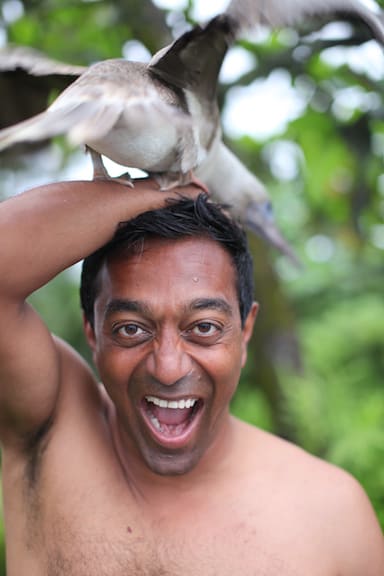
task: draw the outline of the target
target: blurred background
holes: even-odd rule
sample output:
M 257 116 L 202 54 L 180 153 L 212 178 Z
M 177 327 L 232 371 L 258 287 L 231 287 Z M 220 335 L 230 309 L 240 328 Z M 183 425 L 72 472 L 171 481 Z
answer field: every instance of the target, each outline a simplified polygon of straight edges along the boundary
M 294 30 L 285 28 L 273 31 L 261 27 L 231 49 L 225 61 L 220 79 L 219 95 L 225 141 L 266 184 L 271 195 L 277 222 L 303 263 L 300 270 L 256 237 L 249 237 L 255 260 L 256 298 L 262 305 L 242 380 L 231 410 L 240 417 L 292 441 L 307 450 L 350 471 L 363 484 L 384 527 L 384 174 L 383 51 L 365 26 L 355 20 L 309 21 Z M 197 21 L 201 23 L 227 6 L 225 1 L 159 0 L 92 1 L 50 0 L 0 0 L 0 51 L 10 44 L 33 47 L 56 59 L 73 64 L 88 65 L 101 59 L 120 57 L 143 61 Z M 0 199 L 4 199 L 38 184 L 61 179 L 91 178 L 91 161 L 82 150 L 72 150 L 60 137 L 44 147 L 17 147 L 0 155 Z M 32 300 L 53 331 L 67 339 L 89 359 L 81 328 L 78 292 L 79 266 L 73 267 L 33 296 Z M 21 70 L 0 72 L 0 128 L 42 111 L 66 84 L 52 77 L 30 78 Z M 111 173 L 122 173 L 124 169 L 106 163 Z

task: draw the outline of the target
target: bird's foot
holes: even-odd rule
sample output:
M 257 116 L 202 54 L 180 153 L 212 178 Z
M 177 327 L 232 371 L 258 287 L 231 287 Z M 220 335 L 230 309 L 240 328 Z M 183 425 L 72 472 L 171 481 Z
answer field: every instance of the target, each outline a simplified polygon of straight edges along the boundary
M 134 184 L 132 179 L 129 173 L 127 172 L 119 176 L 112 179 L 122 184 L 131 187 L 129 188 L 134 188 Z
M 131 188 L 134 188 L 134 185 L 129 173 L 126 173 L 116 177 L 113 177 L 107 174 L 108 173 L 102 174 L 96 174 L 94 170 L 93 180 L 106 181 L 113 181 L 122 184 Z
M 134 184 L 132 179 L 129 173 L 127 172 L 120 175 L 121 176 L 112 177 L 108 175 L 107 178 L 103 177 L 99 178 L 100 179 L 106 179 L 114 181 L 134 189 Z
M 93 167 L 93 180 L 112 180 L 133 188 L 134 186 L 133 182 L 129 173 L 127 172 L 117 177 L 111 177 L 108 173 L 103 163 L 101 155 L 90 147 L 86 146 L 87 151 L 90 153 L 92 161 Z

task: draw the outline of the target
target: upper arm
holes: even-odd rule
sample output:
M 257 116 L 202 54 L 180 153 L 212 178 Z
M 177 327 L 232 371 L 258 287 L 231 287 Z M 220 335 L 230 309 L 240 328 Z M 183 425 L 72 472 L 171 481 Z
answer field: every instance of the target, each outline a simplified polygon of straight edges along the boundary
M 34 434 L 53 414 L 57 401 L 62 372 L 59 348 L 57 343 L 43 322 L 30 305 L 10 300 L 0 302 L 0 441 L 4 444 L 15 442 L 25 439 Z
M 337 502 L 334 507 L 338 528 L 335 541 L 340 562 L 340 575 L 345 576 L 382 576 L 384 572 L 384 541 L 383 534 L 370 501 L 360 484 L 352 477 L 346 475 L 342 488 L 336 491 Z

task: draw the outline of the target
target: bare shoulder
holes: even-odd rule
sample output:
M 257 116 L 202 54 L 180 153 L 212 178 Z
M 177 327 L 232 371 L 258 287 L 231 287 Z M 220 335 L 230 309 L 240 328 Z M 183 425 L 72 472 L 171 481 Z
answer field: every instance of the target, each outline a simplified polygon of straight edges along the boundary
M 382 576 L 384 572 L 384 541 L 382 532 L 371 504 L 364 490 L 357 480 L 345 470 L 314 456 L 297 446 L 260 429 L 241 423 L 238 428 L 248 452 L 255 455 L 253 467 L 249 472 L 254 474 L 255 481 L 259 482 L 260 475 L 264 478 L 265 500 L 272 490 L 279 512 L 280 520 L 289 524 L 295 518 L 295 528 L 304 542 L 306 538 L 315 539 L 324 543 L 325 550 L 342 576 Z
M 331 493 L 327 492 L 327 497 L 330 503 L 332 495 L 338 503 L 343 494 L 346 499 L 361 496 L 364 492 L 359 483 L 346 471 L 337 466 L 311 454 L 293 443 L 254 426 L 238 421 L 237 423 L 242 445 L 251 453 L 257 455 L 256 465 L 262 465 L 267 474 L 270 474 L 278 478 L 280 473 L 294 485 L 308 483 L 308 492 L 310 497 L 312 492 L 316 494 L 318 498 L 324 489 L 328 490 L 332 487 Z

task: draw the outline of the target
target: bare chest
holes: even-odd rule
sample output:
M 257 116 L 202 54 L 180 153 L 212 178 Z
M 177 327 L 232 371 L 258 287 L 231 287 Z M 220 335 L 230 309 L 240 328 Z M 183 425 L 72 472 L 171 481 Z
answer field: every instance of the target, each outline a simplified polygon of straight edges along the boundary
M 104 514 L 86 518 L 69 515 L 42 529 L 44 547 L 39 546 L 43 571 L 46 576 L 85 576 L 91 574 L 95 576 L 127 576 L 195 576 L 199 572 L 205 576 L 217 575 L 226 576 L 241 575 L 248 576 L 293 576 L 298 574 L 279 553 L 257 536 L 257 532 L 243 522 L 231 523 L 228 518 L 220 517 L 221 522 L 215 522 L 207 516 L 203 519 L 200 514 L 177 523 L 166 515 L 162 518 L 152 521 L 140 519 L 137 515 L 116 513 L 107 518 Z
M 142 500 L 128 482 L 114 453 L 107 444 L 101 442 L 91 451 L 91 441 L 84 447 L 79 440 L 70 443 L 67 437 L 57 439 L 47 449 L 33 489 L 13 481 L 12 475 L 5 475 L 7 545 L 8 549 L 8 576 L 133 576 L 217 576 L 307 576 L 329 576 L 331 572 L 322 568 L 318 560 L 320 552 L 316 543 L 303 542 L 303 531 L 297 528 L 300 524 L 283 521 L 284 516 L 292 518 L 293 514 L 282 513 L 280 505 L 256 495 L 253 484 L 244 483 L 239 486 L 233 482 L 200 487 L 199 493 L 185 494 L 176 490 L 159 506 Z M 310 553 L 303 559 L 302 549 L 307 547 Z
M 235 502 L 217 493 L 195 503 L 176 493 L 169 504 L 156 511 L 133 496 L 129 488 L 114 475 L 80 476 L 78 467 L 63 471 L 60 477 L 43 480 L 40 492 L 29 499 L 27 518 L 16 518 L 17 531 L 12 527 L 8 534 L 10 545 L 8 576 L 98 576 L 195 576 L 199 573 L 205 576 L 260 576 L 299 576 L 307 573 L 294 570 L 288 557 L 293 553 L 270 539 L 270 535 L 256 522 L 256 512 L 249 513 Z

